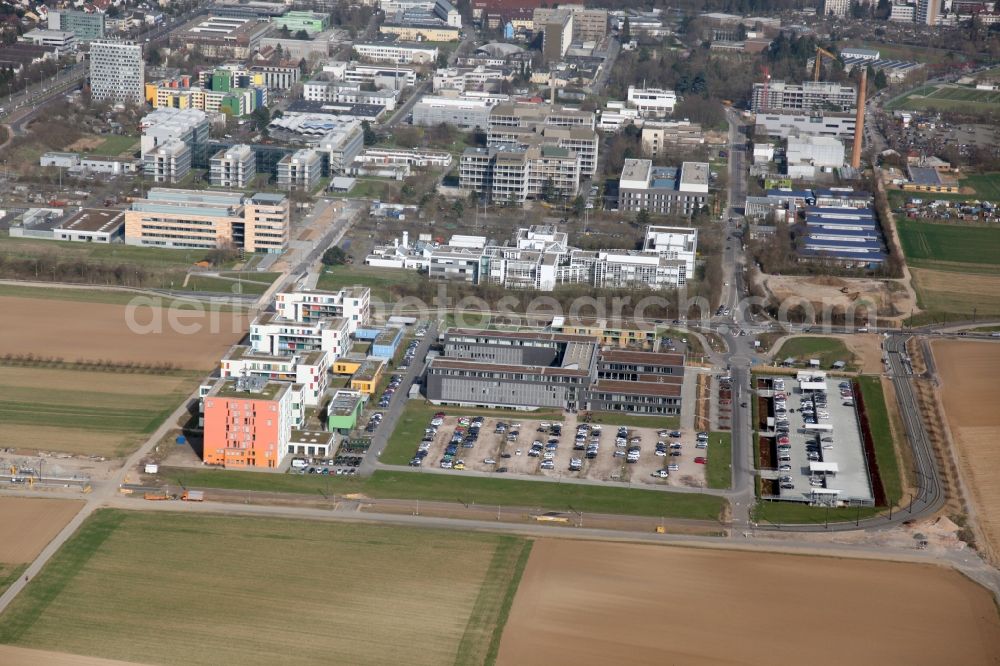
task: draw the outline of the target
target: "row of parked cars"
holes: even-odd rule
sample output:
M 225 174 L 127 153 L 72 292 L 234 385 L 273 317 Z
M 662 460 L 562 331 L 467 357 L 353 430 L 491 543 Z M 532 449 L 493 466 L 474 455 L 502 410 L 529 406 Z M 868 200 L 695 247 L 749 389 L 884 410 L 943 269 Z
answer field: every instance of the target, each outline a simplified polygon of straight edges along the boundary
M 388 385 L 387 385 L 379 399 L 378 406 L 383 409 L 388 407 L 395 392 L 402 382 L 402 376 L 398 374 L 393 374 Z
M 412 362 L 420 343 L 420 339 L 414 339 L 409 342 L 399 367 L 400 370 L 406 370 Z M 422 328 L 417 330 L 415 334 L 418 338 L 422 338 L 426 333 L 426 329 Z
M 370 433 L 374 433 L 377 428 L 380 424 L 383 418 L 383 412 L 375 412 L 370 416 L 365 428 L 365 432 Z

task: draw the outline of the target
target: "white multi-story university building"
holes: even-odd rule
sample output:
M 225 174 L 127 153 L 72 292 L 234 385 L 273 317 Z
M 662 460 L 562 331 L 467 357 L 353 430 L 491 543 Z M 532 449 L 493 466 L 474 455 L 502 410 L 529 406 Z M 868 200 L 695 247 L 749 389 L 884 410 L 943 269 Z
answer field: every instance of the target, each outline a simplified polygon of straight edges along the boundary
M 664 117 L 671 114 L 677 102 L 677 97 L 675 91 L 652 88 L 638 88 L 634 86 L 628 86 L 627 102 L 633 106 L 645 117 Z
M 358 57 L 367 61 L 377 63 L 402 64 L 431 64 L 436 63 L 439 52 L 437 47 L 424 46 L 419 43 L 395 42 L 371 42 L 354 44 L 353 49 Z
M 709 164 L 697 162 L 684 162 L 680 168 L 670 167 L 654 167 L 649 159 L 626 159 L 619 183 L 619 207 L 621 211 L 636 212 L 644 210 L 654 214 L 677 214 L 689 216 L 707 205 L 709 188 Z
M 127 41 L 95 40 L 90 44 L 90 80 L 93 100 L 98 101 L 110 100 L 138 104 L 144 102 L 144 63 L 141 44 Z
M 370 289 L 349 287 L 335 292 L 311 289 L 305 289 L 297 291 L 282 291 L 275 295 L 275 308 L 278 315 L 283 318 L 305 323 L 311 323 L 326 319 L 342 319 L 347 322 L 348 333 L 353 334 L 358 327 L 368 322 L 370 311 Z
M 210 171 L 209 175 L 211 185 L 217 187 L 225 187 L 246 188 L 251 184 L 256 176 L 256 157 L 251 147 L 247 145 L 240 144 L 219 151 L 210 159 Z
M 309 149 L 301 149 L 290 155 L 285 156 L 277 163 L 277 183 L 279 187 L 301 189 L 308 192 L 312 191 L 319 183 L 321 177 L 322 159 L 317 151 Z
M 250 325 L 249 338 L 252 349 L 259 354 L 282 355 L 320 351 L 326 352 L 333 359 L 342 357 L 349 351 L 351 344 L 349 326 L 347 320 L 342 318 L 326 318 L 314 321 L 304 322 L 284 318 L 275 313 L 264 313 L 256 318 Z
M 854 86 L 831 82 L 822 82 L 806 81 L 800 84 L 794 84 L 781 81 L 770 81 L 766 83 L 754 83 L 752 97 L 752 110 L 757 113 L 769 111 L 774 112 L 812 110 L 850 110 L 855 108 L 857 91 Z

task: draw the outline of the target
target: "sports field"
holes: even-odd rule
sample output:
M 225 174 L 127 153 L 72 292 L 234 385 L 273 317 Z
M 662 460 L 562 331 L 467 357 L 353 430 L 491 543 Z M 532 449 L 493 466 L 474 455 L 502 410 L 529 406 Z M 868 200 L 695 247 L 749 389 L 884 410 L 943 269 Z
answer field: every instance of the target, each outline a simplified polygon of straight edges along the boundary
M 502 639 L 497 663 L 506 666 L 649 664 L 721 665 L 732 664 L 993 664 L 1000 644 L 1000 616 L 989 592 L 956 572 L 941 567 L 882 561 L 657 546 L 539 539 L 534 545 Z
M 90 518 L 0 619 L 0 643 L 153 664 L 399 664 L 484 664 L 492 660 L 512 597 L 531 546 L 521 537 L 395 527 L 159 512 L 102 510 Z
M 946 84 L 922 86 L 885 106 L 890 110 L 917 110 L 934 109 L 942 111 L 958 111 L 972 113 L 990 113 L 1000 112 L 1000 92 L 979 90 L 969 87 Z
M 159 425 L 196 386 L 199 377 L 192 373 L 158 375 L 37 367 L 15 367 L 0 365 L 0 436 L 5 445 L 22 450 L 58 451 L 84 455 L 120 456 L 133 448 Z

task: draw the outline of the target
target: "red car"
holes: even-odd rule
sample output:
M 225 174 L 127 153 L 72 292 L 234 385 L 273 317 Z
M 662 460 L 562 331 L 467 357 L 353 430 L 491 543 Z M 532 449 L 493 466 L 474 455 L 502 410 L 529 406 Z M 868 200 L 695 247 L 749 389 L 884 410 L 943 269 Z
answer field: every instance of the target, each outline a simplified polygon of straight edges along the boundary
M 447 415 L 443 412 L 439 412 L 434 415 L 435 418 L 443 418 Z
M 697 464 L 703 464 L 701 465 L 707 464 L 707 458 L 705 457 L 695 457 L 693 461 Z
M 778 443 L 781 444 L 789 444 L 790 441 L 788 437 L 782 437 L 778 438 Z

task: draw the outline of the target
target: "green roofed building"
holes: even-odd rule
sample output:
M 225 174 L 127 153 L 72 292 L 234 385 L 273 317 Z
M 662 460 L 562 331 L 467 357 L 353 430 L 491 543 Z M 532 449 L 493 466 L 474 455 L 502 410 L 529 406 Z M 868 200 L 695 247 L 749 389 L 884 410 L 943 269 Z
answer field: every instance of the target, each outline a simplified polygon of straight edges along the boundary
M 328 426 L 329 430 L 346 434 L 355 428 L 363 408 L 364 402 L 363 396 L 357 391 L 340 390 L 335 393 L 330 403 L 327 411 L 328 417 Z

